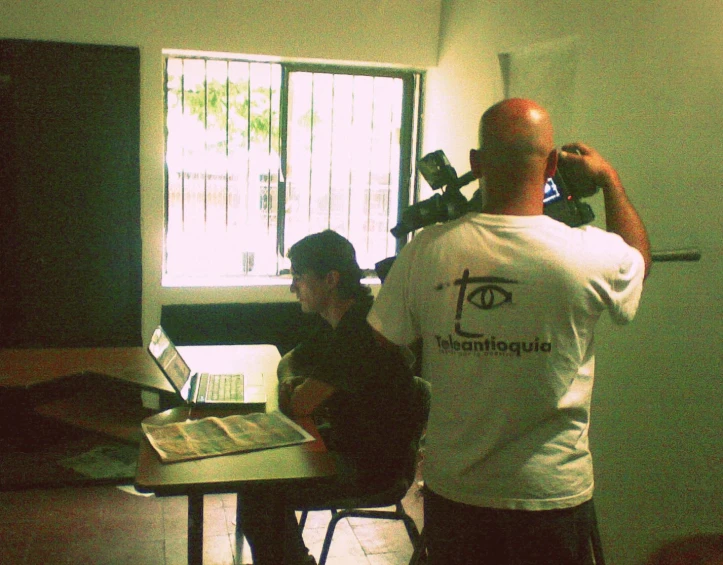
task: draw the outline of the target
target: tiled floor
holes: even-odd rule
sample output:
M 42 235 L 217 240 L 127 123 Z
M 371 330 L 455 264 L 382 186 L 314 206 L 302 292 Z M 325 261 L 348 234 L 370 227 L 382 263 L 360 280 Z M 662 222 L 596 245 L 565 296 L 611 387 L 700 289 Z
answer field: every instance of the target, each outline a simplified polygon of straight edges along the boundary
M 159 498 L 138 496 L 114 487 L 86 487 L 0 493 L 0 563 L 11 565 L 178 565 L 186 563 L 186 533 L 187 503 L 184 497 Z M 411 545 L 403 525 L 397 521 L 361 519 L 341 520 L 336 529 L 328 560 L 329 565 L 389 565 L 406 564 L 411 556 Z M 204 565 L 235 565 L 251 563 L 248 547 L 238 552 L 234 536 L 236 503 L 234 495 L 205 496 L 204 539 Z M 318 559 L 329 516 L 328 512 L 316 512 L 309 515 L 304 533 L 305 540 L 313 555 Z M 422 511 L 421 495 L 415 485 L 404 500 L 405 507 L 421 529 Z

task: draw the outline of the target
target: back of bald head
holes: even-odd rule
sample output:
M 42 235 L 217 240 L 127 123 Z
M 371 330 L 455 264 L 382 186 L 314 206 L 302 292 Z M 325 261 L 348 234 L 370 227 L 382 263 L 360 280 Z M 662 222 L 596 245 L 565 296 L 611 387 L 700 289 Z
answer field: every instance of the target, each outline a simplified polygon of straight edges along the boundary
M 479 133 L 480 147 L 485 160 L 486 173 L 493 173 L 497 170 L 506 175 L 522 173 L 530 168 L 536 169 L 544 165 L 550 153 L 554 148 L 552 123 L 546 110 L 534 101 L 520 98 L 512 98 L 501 101 L 489 108 L 483 115 L 480 122 Z

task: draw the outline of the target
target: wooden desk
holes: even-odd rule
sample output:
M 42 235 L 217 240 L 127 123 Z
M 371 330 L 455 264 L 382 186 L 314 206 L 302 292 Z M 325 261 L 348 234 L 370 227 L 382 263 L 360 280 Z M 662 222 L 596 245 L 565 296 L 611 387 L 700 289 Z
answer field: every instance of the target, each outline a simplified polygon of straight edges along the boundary
M 136 443 L 141 439 L 139 423 L 153 411 L 143 408 L 140 391 L 151 390 L 171 399 L 175 393 L 146 350 L 141 347 L 119 347 L 115 348 L 33 348 L 0 350 L 0 391 L 5 397 L 21 398 L 28 401 L 27 410 L 56 421 L 92 432 L 97 432 L 125 442 Z M 174 405 L 166 403 L 166 407 Z
M 158 496 L 183 495 L 188 497 L 188 564 L 198 565 L 202 564 L 203 542 L 203 498 L 205 494 L 230 493 L 238 492 L 245 484 L 278 484 L 288 482 L 308 482 L 330 480 L 335 474 L 335 467 L 332 459 L 320 440 L 306 444 L 176 463 L 164 464 L 147 440 L 143 439 L 141 443 L 135 485 L 139 491 L 152 492 Z M 272 348 L 272 350 L 258 350 L 253 362 L 265 367 L 267 395 L 267 411 L 277 409 L 276 376 L 276 366 L 280 357 L 274 346 L 200 346 L 182 350 L 184 357 L 188 356 L 189 364 L 200 362 L 205 355 L 214 355 L 216 364 L 211 370 L 222 370 L 230 362 L 237 362 L 243 358 L 246 366 L 253 361 L 247 356 L 254 350 L 246 348 Z M 161 413 L 150 418 L 155 423 L 167 423 L 186 420 L 189 416 L 189 407 L 179 407 Z M 191 417 L 201 417 L 213 414 L 224 415 L 216 410 L 195 408 Z M 309 431 L 318 437 L 311 422 L 299 422 Z M 216 355 L 223 347 L 225 356 Z M 225 348 L 241 348 L 234 351 Z
M 120 347 L 116 348 L 48 348 L 0 349 L 0 387 L 28 388 L 70 376 L 88 374 L 104 375 L 146 388 L 174 392 L 146 350 L 141 347 Z
M 0 490 L 87 484 L 115 484 L 132 481 L 134 473 L 103 480 L 78 473 L 63 466 L 61 462 L 89 451 L 100 445 L 129 445 L 136 449 L 142 437 L 140 422 L 155 412 L 142 406 L 140 390 L 155 391 L 161 395 L 162 407 L 175 406 L 175 393 L 146 350 L 141 347 L 117 348 L 0 349 L 0 449 L 4 450 L 0 465 Z M 220 372 L 229 366 L 257 367 L 268 367 L 274 378 L 269 380 L 269 386 L 274 387 L 279 354 L 274 346 L 182 346 L 178 348 L 192 367 L 201 367 Z M 267 392 L 272 406 L 276 408 L 276 390 L 271 387 Z
M 94 484 L 116 484 L 132 481 L 134 474 L 132 466 L 127 466 L 129 471 L 102 477 L 81 472 L 67 466 L 69 460 L 89 454 L 99 448 L 115 450 L 125 456 L 136 451 L 141 438 L 140 421 L 154 412 L 143 407 L 140 390 L 151 390 L 171 399 L 172 389 L 143 347 L 120 347 L 116 348 L 40 348 L 0 349 L 0 447 L 3 453 L 0 463 L 0 490 Z

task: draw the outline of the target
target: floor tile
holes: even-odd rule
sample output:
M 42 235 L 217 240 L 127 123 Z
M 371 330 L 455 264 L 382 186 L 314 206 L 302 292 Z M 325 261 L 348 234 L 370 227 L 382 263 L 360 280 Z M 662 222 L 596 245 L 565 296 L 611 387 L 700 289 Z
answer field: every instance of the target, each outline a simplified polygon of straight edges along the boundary
M 203 546 L 203 565 L 234 565 L 234 553 L 232 545 L 232 541 L 228 535 L 214 536 L 204 537 Z M 167 541 L 165 547 L 165 565 L 187 565 L 187 540 L 186 538 Z
M 30 564 L 57 565 L 76 565 L 86 563 L 109 565 L 157 565 L 164 562 L 164 542 L 150 542 L 130 541 L 120 542 L 117 538 L 112 540 L 78 540 L 62 544 L 52 543 L 33 543 L 28 551 L 25 563 Z
M 92 564 L 97 565 L 185 565 L 187 561 L 187 515 L 188 505 L 186 497 L 149 497 L 137 496 L 113 487 L 86 487 L 10 492 L 0 492 L 0 539 L 0 563 L 18 565 Z M 328 561 L 329 565 L 396 565 L 408 562 L 411 552 L 411 545 L 402 523 L 365 519 L 344 519 L 337 524 Z M 204 565 L 251 565 L 251 556 L 247 543 L 238 549 L 235 534 L 236 494 L 210 495 L 204 498 Z M 312 554 L 318 559 L 330 517 L 330 511 L 309 513 L 303 537 Z M 422 510 L 421 498 L 414 488 L 405 500 L 405 507 L 421 528 Z
M 341 558 L 348 559 L 365 557 L 366 554 L 361 544 L 355 535 L 349 523 L 345 520 L 340 520 L 337 524 L 335 528 L 329 552 L 329 561 L 333 562 L 332 558 Z M 319 528 L 305 528 L 303 535 L 305 543 L 313 556 L 318 559 L 323 545 L 323 541 L 327 531 L 326 527 Z M 365 559 L 359 562 L 367 563 Z
M 367 554 L 381 554 L 408 550 L 411 557 L 412 546 L 405 527 L 402 522 L 398 521 L 375 520 L 367 519 L 364 524 L 360 519 L 352 527 L 352 531 Z
M 408 565 L 412 552 L 410 551 L 407 552 L 403 551 L 402 552 L 386 553 L 368 555 L 367 558 L 370 565 Z M 334 565 L 330 563 L 329 565 Z
M 16 526 L 16 524 L 0 524 L 0 540 L 3 540 L 0 544 L 0 563 L 15 564 L 20 564 L 25 563 L 25 555 L 31 543 L 31 537 L 26 528 Z M 4 509 L 4 505 L 0 501 L 0 508 Z

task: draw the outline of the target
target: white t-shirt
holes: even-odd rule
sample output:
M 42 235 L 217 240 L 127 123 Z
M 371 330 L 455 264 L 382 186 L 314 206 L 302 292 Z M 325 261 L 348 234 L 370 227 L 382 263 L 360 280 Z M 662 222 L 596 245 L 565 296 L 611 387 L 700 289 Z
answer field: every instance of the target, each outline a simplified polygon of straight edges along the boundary
M 608 310 L 616 323 L 626 323 L 634 317 L 641 295 L 644 270 L 643 256 L 618 236 L 593 227 L 571 228 L 546 216 L 508 216 L 471 213 L 457 220 L 423 229 L 398 255 L 367 320 L 390 341 L 402 345 L 423 337 L 422 377 L 432 382 L 432 404 L 426 440 L 424 475 L 426 484 L 439 495 L 466 504 L 498 508 L 537 510 L 573 507 L 593 497 L 592 461 L 588 446 L 589 413 L 594 371 L 593 329 L 602 312 Z

